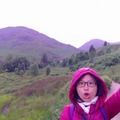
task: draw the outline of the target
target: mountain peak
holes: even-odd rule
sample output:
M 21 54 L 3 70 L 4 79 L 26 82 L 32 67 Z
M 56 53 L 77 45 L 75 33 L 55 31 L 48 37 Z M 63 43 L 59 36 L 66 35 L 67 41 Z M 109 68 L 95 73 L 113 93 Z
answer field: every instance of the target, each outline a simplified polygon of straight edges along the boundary
M 95 46 L 94 47 L 94 48 L 98 48 L 104 46 L 104 44 L 105 40 L 98 39 L 96 38 L 97 39 L 92 39 L 83 45 L 79 48 L 77 49 L 84 51 L 88 51 L 91 45 Z

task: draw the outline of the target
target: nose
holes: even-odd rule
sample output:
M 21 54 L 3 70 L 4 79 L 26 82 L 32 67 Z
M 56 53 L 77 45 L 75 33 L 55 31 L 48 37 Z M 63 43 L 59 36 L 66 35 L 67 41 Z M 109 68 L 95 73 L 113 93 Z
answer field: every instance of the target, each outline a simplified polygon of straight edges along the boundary
M 89 88 L 88 86 L 88 82 L 87 84 L 86 82 L 84 88 L 85 90 Z

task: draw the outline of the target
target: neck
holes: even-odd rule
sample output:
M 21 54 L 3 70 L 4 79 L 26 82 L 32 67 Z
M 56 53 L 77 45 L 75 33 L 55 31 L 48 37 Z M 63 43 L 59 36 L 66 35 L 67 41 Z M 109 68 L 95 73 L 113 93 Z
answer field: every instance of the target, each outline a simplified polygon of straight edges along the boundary
M 90 107 L 91 104 L 95 104 L 98 99 L 98 97 L 97 95 L 94 99 L 89 102 L 86 102 L 78 103 L 82 108 L 84 111 L 84 112 L 89 113 Z

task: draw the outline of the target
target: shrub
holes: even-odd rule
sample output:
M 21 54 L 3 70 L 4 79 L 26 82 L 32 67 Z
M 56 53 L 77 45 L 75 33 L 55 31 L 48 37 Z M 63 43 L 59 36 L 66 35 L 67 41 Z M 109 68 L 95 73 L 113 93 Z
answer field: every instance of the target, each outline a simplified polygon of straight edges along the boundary
M 36 64 L 32 64 L 30 67 L 30 72 L 32 76 L 37 76 L 39 73 L 39 69 L 37 64 L 35 63 Z
M 102 77 L 105 82 L 108 89 L 112 88 L 111 87 L 112 81 L 111 77 L 110 79 L 107 75 L 106 75 L 102 76 Z
M 120 77 L 118 76 L 114 76 L 113 80 L 118 83 L 120 83 Z
M 49 75 L 50 73 L 50 68 L 51 67 L 47 66 L 46 71 L 46 75 Z

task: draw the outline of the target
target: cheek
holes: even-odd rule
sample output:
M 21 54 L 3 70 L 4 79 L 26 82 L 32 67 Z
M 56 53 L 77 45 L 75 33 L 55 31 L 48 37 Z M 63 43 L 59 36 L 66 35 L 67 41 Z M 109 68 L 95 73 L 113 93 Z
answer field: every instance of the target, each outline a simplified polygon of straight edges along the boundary
M 79 96 L 80 98 L 83 92 L 83 89 L 79 88 L 76 89 Z
M 95 95 L 96 97 L 97 91 L 97 87 L 96 87 L 91 91 L 93 91 L 93 95 Z

